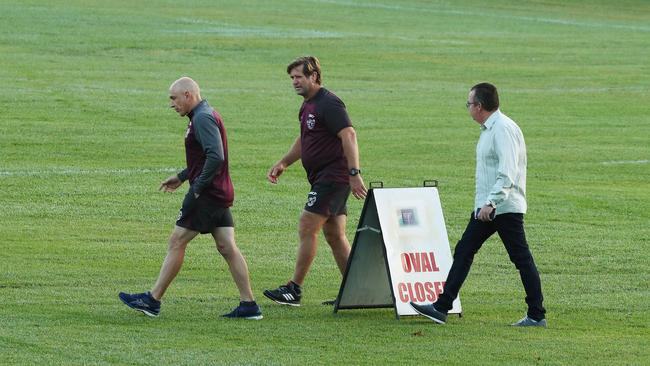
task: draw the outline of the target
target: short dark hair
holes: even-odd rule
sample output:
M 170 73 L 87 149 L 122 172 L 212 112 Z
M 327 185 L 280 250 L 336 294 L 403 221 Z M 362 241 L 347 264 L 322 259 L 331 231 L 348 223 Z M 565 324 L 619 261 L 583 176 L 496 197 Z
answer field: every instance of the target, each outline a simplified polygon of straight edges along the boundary
M 321 83 L 321 71 L 319 59 L 314 56 L 303 56 L 299 57 L 287 66 L 287 72 L 289 75 L 294 68 L 302 66 L 302 71 L 305 76 L 310 76 L 315 73 L 317 74 L 316 83 L 320 85 Z
M 483 108 L 488 111 L 496 111 L 499 107 L 499 98 L 496 86 L 485 82 L 477 84 L 470 89 L 474 91 L 474 97 L 476 102 L 480 103 Z

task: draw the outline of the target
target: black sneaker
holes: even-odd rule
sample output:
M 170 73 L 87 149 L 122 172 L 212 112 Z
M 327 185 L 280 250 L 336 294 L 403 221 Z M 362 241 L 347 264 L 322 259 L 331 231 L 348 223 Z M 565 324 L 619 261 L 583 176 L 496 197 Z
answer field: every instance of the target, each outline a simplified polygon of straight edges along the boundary
M 156 317 L 159 315 L 161 302 L 153 298 L 150 292 L 134 294 L 130 294 L 119 292 L 119 297 L 122 302 L 131 308 L 141 312 L 148 316 L 152 317 Z
M 222 317 L 229 318 L 240 318 L 252 320 L 259 320 L 263 318 L 262 313 L 258 305 L 255 302 L 251 305 L 246 305 L 242 302 L 238 305 L 234 310 L 229 313 L 222 315 Z
M 290 281 L 287 285 L 280 285 L 277 289 L 273 290 L 265 290 L 263 294 L 268 298 L 279 304 L 285 305 L 296 306 L 300 306 L 301 292 L 298 286 Z
M 430 319 L 439 324 L 445 324 L 447 318 L 447 314 L 442 312 L 435 308 L 434 304 L 424 305 L 419 305 L 411 301 L 410 304 L 416 312 Z

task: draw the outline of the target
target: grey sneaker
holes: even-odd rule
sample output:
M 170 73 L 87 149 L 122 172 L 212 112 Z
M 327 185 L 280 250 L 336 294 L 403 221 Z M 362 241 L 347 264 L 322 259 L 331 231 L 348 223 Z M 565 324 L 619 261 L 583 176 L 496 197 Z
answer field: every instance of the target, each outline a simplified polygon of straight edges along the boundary
M 419 305 L 413 302 L 410 302 L 411 307 L 418 313 L 430 319 L 439 324 L 446 324 L 447 314 L 442 312 L 435 308 L 434 304 L 424 305 Z
M 534 320 L 526 315 L 526 316 L 517 322 L 512 324 L 511 325 L 511 326 L 520 327 L 547 327 L 547 323 L 546 319 L 542 319 L 538 321 Z

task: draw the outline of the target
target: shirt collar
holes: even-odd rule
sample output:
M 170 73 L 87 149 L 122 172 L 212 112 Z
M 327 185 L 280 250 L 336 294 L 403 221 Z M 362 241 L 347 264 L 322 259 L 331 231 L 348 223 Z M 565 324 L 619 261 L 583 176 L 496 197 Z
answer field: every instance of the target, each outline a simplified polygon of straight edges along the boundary
M 326 90 L 325 88 L 321 86 L 315 95 L 310 98 L 304 101 L 304 102 L 308 102 L 316 99 L 322 95 L 326 92 Z
M 190 112 L 187 116 L 191 120 L 195 113 L 195 111 L 207 103 L 207 101 L 205 100 L 201 100 Z
M 481 125 L 481 129 L 491 129 L 495 122 L 499 117 L 501 113 L 499 109 L 498 109 L 492 113 L 485 122 Z

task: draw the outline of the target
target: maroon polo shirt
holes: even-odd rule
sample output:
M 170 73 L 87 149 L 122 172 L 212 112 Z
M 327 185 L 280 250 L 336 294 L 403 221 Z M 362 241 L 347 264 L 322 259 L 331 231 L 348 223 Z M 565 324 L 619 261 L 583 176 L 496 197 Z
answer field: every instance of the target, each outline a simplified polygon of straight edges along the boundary
M 349 184 L 348 163 L 344 154 L 341 139 L 336 135 L 344 128 L 352 126 L 344 104 L 336 95 L 326 89 L 321 87 L 315 96 L 308 100 L 304 101 L 300 109 L 299 116 L 301 127 L 301 156 L 302 164 L 307 173 L 310 184 L 321 183 L 334 183 Z

